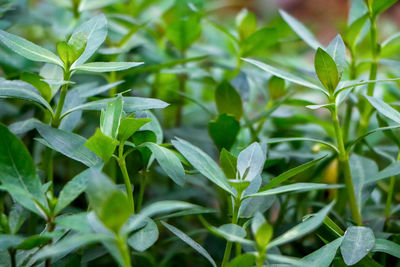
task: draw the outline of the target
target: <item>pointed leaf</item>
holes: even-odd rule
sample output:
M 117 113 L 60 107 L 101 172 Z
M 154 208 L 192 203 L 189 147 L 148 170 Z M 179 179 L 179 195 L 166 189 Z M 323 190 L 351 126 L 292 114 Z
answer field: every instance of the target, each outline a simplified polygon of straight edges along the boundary
M 315 64 L 315 70 L 319 79 L 321 82 L 330 93 L 333 93 L 337 86 L 340 80 L 337 66 L 335 62 L 332 58 L 327 52 L 320 48 L 318 48 L 315 57 L 314 66 Z
M 92 62 L 90 63 L 86 63 L 75 67 L 74 70 L 80 71 L 93 72 L 108 72 L 119 71 L 129 69 L 143 64 L 143 62 Z
M 370 228 L 357 226 L 351 226 L 345 231 L 344 238 L 341 244 L 340 248 L 344 262 L 348 265 L 354 265 L 366 256 L 373 248 L 375 244 L 375 238 L 373 232 Z
M 377 98 L 369 96 L 365 96 L 367 99 L 371 104 L 373 106 L 377 109 L 378 112 L 390 119 L 396 122 L 396 123 L 400 123 L 400 113 L 389 105 L 383 101 Z

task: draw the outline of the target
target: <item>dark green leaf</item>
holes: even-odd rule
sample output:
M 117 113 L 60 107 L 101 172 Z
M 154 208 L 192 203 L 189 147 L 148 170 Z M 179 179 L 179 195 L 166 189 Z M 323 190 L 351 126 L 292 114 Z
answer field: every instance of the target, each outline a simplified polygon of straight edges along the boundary
M 85 148 L 86 147 L 92 151 L 98 156 L 106 163 L 112 156 L 118 144 L 118 141 L 106 135 L 98 128 L 97 128 L 95 133 L 93 136 L 89 138 L 85 144 Z
M 335 62 L 332 58 L 327 52 L 320 48 L 318 48 L 315 57 L 314 66 L 315 64 L 315 70 L 319 79 L 326 89 L 332 94 L 336 88 L 340 80 L 340 79 L 337 66 Z
M 237 120 L 239 120 L 243 113 L 242 101 L 240 95 L 232 85 L 228 81 L 224 81 L 218 85 L 215 94 L 215 100 L 219 114 L 223 114 L 224 113 L 234 115 Z
M 221 168 L 228 179 L 236 179 L 237 165 L 237 158 L 227 150 L 224 147 L 221 151 L 220 156 L 220 162 Z
M 237 134 L 239 133 L 240 127 L 240 123 L 236 120 L 234 116 L 226 114 L 220 114 L 216 120 L 209 122 L 208 127 L 208 131 L 216 146 L 220 149 L 224 148 L 230 150 L 233 145 L 236 139 Z

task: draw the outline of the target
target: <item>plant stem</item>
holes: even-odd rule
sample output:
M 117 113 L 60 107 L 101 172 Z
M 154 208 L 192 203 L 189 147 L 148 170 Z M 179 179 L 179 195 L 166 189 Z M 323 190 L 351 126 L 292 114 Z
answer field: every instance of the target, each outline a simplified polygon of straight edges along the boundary
M 139 192 L 138 201 L 136 209 L 137 212 L 140 212 L 144 196 L 144 195 L 146 184 L 147 179 L 148 175 L 148 170 L 143 170 L 141 174 L 140 184 L 140 188 Z
M 119 236 L 117 236 L 117 245 L 119 250 L 122 257 L 123 265 L 123 267 L 132 267 L 131 262 L 129 249 L 126 244 L 125 240 Z
M 257 262 L 256 267 L 263 267 L 264 263 L 266 259 L 265 251 L 260 251 L 259 253 L 258 251 Z
M 56 128 L 58 128 L 61 122 L 61 115 L 64 105 L 66 96 L 68 89 L 68 84 L 64 84 L 61 88 L 61 90 L 58 104 L 57 105 L 56 112 L 53 120 L 52 121 L 52 126 Z M 64 74 L 64 81 L 69 81 L 70 79 L 70 75 L 71 75 L 69 71 L 66 71 Z
M 132 211 L 133 215 L 135 213 L 134 202 L 133 193 L 131 184 L 129 176 L 127 170 L 126 166 L 125 157 L 123 153 L 124 147 L 124 141 L 121 141 L 119 145 L 119 150 L 118 163 L 122 173 L 126 189 L 128 198 L 129 205 L 130 207 L 128 208 Z
M 226 245 L 226 246 L 223 259 L 221 266 L 222 267 L 226 267 L 229 261 L 232 247 L 233 242 L 229 241 L 228 241 Z M 234 207 L 232 217 L 232 224 L 237 224 L 238 220 L 238 216 L 240 204 L 240 197 L 242 196 L 239 196 L 235 198 L 235 200 Z
M 51 218 L 47 221 L 47 225 L 48 231 L 49 233 L 53 232 L 54 228 L 54 223 L 53 223 Z M 45 262 L 45 266 L 47 267 L 51 267 L 51 258 L 47 258 Z
M 8 249 L 9 254 L 11 263 L 11 267 L 17 267 L 16 260 L 16 250 L 11 248 L 12 249 Z
M 392 201 L 395 187 L 396 180 L 396 176 L 392 176 L 390 179 L 390 182 L 388 192 L 385 209 L 385 217 L 387 218 L 390 216 L 391 206 Z M 398 154 L 397 161 L 400 161 L 400 149 L 399 147 L 399 152 Z
M 175 126 L 177 127 L 181 126 L 182 123 L 184 100 L 185 99 L 183 95 L 181 94 L 180 93 L 179 98 L 178 107 L 176 115 Z M 178 74 L 179 88 L 179 92 L 181 93 L 185 93 L 186 89 L 186 82 L 187 78 L 186 74 L 182 73 L 180 74 Z M 182 51 L 181 54 L 181 58 L 183 61 L 186 57 L 185 51 Z M 183 62 L 182 67 L 186 66 L 185 65 Z
M 349 162 L 349 158 L 345 148 L 342 133 L 340 126 L 336 105 L 334 105 L 331 111 L 332 122 L 333 122 L 339 154 L 338 156 L 340 169 L 344 177 L 346 189 L 347 190 L 348 198 L 351 210 L 353 220 L 358 224 L 356 225 L 362 225 L 362 221 L 360 211 L 358 207 L 355 195 L 354 187 L 351 175 L 351 172 Z M 330 102 L 333 104 L 336 102 L 333 98 Z

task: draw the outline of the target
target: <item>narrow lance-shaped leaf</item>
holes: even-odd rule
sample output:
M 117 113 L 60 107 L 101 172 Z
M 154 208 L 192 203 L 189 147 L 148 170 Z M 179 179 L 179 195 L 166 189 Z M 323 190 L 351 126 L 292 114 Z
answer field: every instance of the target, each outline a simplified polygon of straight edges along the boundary
M 274 195 L 284 193 L 297 191 L 298 192 L 303 192 L 313 190 L 319 190 L 337 188 L 344 187 L 341 185 L 332 185 L 317 183 L 296 183 L 294 184 L 281 186 L 279 187 L 262 191 L 246 196 L 246 198 L 264 196 Z
M 327 48 L 327 51 L 330 55 L 336 64 L 339 76 L 339 81 L 341 77 L 346 63 L 346 50 L 345 45 L 340 35 L 337 35 L 331 42 Z
M 285 21 L 301 39 L 305 42 L 312 48 L 316 50 L 318 47 L 322 47 L 322 46 L 312 33 L 300 22 L 296 19 L 283 10 L 279 10 L 280 13 L 282 17 Z
M 320 48 L 318 48 L 315 57 L 314 66 L 315 64 L 315 70 L 318 77 L 321 82 L 330 93 L 332 94 L 336 88 L 340 80 L 337 66 L 335 62 L 332 58 L 327 52 Z
M 121 117 L 123 108 L 123 99 L 121 95 L 120 94 L 117 98 L 107 104 L 107 108 L 104 113 L 102 110 L 100 121 L 100 128 L 101 130 L 105 135 L 115 139 L 117 135 Z
M 321 224 L 332 208 L 335 202 L 332 202 L 310 218 L 299 224 L 295 226 L 288 231 L 273 240 L 268 244 L 268 248 L 270 248 L 284 244 L 296 239 L 300 238 L 305 235 L 318 228 Z
M 86 63 L 75 67 L 74 70 L 80 71 L 95 72 L 107 72 L 120 71 L 132 68 L 143 64 L 143 62 L 92 62 L 90 63 Z
M 226 178 L 224 174 L 217 164 L 205 153 L 203 151 L 184 140 L 178 139 L 171 142 L 183 156 L 197 169 L 207 178 L 214 183 L 229 193 L 234 195 L 234 193 Z
M 215 267 L 217 266 L 215 262 L 206 250 L 191 238 L 183 232 L 175 227 L 167 223 L 162 221 L 161 223 L 170 231 L 178 237 L 183 241 L 194 249 L 203 256 Z
M 383 115 L 396 122 L 396 123 L 400 123 L 400 113 L 396 110 L 391 107 L 388 104 L 381 100 L 380 99 L 369 96 L 366 95 L 367 100 L 376 108 L 378 112 L 379 112 Z
M 58 65 L 62 67 L 64 66 L 63 62 L 52 52 L 48 50 L 30 42 L 20 37 L 10 33 L 0 30 L 0 41 L 12 50 L 22 56 L 28 59 L 33 61 L 46 62 Z
M 375 244 L 372 250 L 372 252 L 383 252 L 391 255 L 395 257 L 400 258 L 400 245 L 388 240 L 382 239 L 381 240 L 380 238 L 375 240 Z
M 241 59 L 243 60 L 254 65 L 267 72 L 283 79 L 308 88 L 319 90 L 327 94 L 323 88 L 300 77 L 282 70 L 266 64 L 256 60 L 244 58 Z
M 340 237 L 335 240 L 325 245 L 319 249 L 308 255 L 302 258 L 301 261 L 304 265 L 305 266 L 321 267 L 330 266 L 337 252 L 337 250 L 341 244 L 344 237 Z
M 179 159 L 173 152 L 168 149 L 151 142 L 147 142 L 143 144 L 143 145 L 150 149 L 157 161 L 161 167 L 172 180 L 179 185 L 183 186 L 185 182 L 185 174 L 184 169 Z

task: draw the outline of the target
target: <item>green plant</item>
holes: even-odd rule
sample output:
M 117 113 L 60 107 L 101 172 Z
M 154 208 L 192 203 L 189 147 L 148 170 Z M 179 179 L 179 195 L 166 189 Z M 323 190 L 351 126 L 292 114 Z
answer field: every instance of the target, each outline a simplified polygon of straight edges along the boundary
M 276 266 L 398 266 L 400 257 L 399 208 L 400 143 L 399 139 L 400 115 L 398 106 L 400 79 L 399 67 L 400 36 L 389 10 L 395 10 L 397 0 L 351 0 L 347 23 L 337 18 L 338 33 L 327 46 L 290 12 L 273 10 L 264 15 L 265 5 L 250 8 L 237 3 L 200 0 L 141 1 L 89 0 L 55 1 L 10 1 L 0 2 L 0 266 L 218 266 L 229 267 Z

